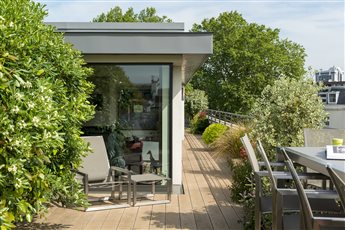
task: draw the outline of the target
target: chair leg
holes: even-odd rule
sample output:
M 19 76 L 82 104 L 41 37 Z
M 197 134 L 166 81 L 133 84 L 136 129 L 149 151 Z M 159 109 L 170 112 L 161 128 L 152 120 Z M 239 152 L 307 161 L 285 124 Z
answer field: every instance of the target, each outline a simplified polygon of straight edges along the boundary
M 261 228 L 261 219 L 260 204 L 259 198 L 255 199 L 257 200 L 255 206 L 255 230 L 260 230 Z
M 128 205 L 131 205 L 131 183 L 129 180 L 127 187 L 127 199 Z
M 152 182 L 152 194 L 155 195 L 155 182 Z
M 119 200 L 123 199 L 122 198 L 122 194 L 123 188 L 122 183 L 120 183 L 119 188 Z
M 171 201 L 172 186 L 172 184 L 171 180 L 168 180 L 167 186 L 167 190 L 168 200 Z
M 135 181 L 133 181 L 133 205 L 134 207 L 137 201 L 137 185 Z

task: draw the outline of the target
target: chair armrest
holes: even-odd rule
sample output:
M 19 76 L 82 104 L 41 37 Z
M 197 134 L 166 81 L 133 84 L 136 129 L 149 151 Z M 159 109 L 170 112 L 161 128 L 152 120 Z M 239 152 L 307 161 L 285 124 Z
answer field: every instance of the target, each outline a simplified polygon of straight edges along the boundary
M 126 175 L 131 174 L 133 173 L 127 169 L 114 166 L 111 166 L 110 168 L 111 170 L 117 172 L 115 171 L 120 172 L 126 174 Z
M 341 229 L 342 226 L 342 229 L 345 225 L 345 218 L 343 217 L 328 217 L 314 216 L 314 219 L 316 223 L 316 226 L 323 226 L 334 227 L 338 227 L 335 229 Z
M 304 190 L 308 198 L 315 198 L 332 199 L 338 199 L 339 197 L 336 191 L 330 190 L 320 190 L 306 189 Z M 284 195 L 298 195 L 297 191 L 296 189 L 278 188 L 277 191 L 279 194 Z
M 73 170 L 75 173 L 80 175 L 84 177 L 87 176 L 89 175 L 86 173 L 81 172 L 77 170 Z
M 77 170 L 72 170 L 76 172 L 75 173 L 80 175 L 84 178 L 83 179 L 84 193 L 87 194 L 88 194 L 89 189 L 88 188 L 88 174 L 86 173 L 81 172 Z
M 270 164 L 270 166 L 275 167 L 285 166 L 285 163 L 283 162 L 269 162 Z M 261 161 L 258 162 L 258 163 L 260 167 L 265 166 L 265 163 Z

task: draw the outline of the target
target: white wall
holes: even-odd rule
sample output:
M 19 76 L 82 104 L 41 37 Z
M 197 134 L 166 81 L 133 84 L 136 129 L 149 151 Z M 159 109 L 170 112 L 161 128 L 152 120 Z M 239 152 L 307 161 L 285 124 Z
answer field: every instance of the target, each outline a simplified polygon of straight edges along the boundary
M 336 128 L 345 129 L 345 105 L 326 105 L 325 108 L 326 112 L 329 113 L 329 128 Z
M 172 162 L 173 172 L 173 176 L 172 180 L 174 193 L 178 193 L 181 187 L 182 183 L 182 141 L 184 137 L 184 103 L 182 100 L 182 71 L 180 66 L 173 66 L 173 73 L 172 96 L 172 108 L 173 106 L 172 115 L 172 135 L 173 133 L 172 142 L 173 159 Z

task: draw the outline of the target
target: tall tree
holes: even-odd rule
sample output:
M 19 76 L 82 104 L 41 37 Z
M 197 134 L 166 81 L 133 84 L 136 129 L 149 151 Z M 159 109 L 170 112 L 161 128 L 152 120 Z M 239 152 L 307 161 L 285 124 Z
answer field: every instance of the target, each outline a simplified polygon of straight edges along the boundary
M 119 6 L 115 6 L 115 7 L 110 9 L 107 13 L 102 13 L 95 18 L 94 17 L 93 22 L 171 22 L 173 21 L 166 16 L 159 17 L 161 16 L 156 15 L 156 9 L 152 7 L 148 7 L 145 9 L 141 10 L 139 14 L 134 13 L 134 11 L 132 7 L 128 8 L 126 12 L 124 14 Z
M 279 29 L 272 29 L 265 26 L 254 23 L 248 23 L 238 12 L 224 12 L 216 18 L 207 19 L 203 20 L 201 24 L 194 24 L 192 31 L 197 32 L 205 31 L 212 32 L 214 37 L 214 53 L 194 76 L 192 80 L 192 85 L 198 89 L 204 90 L 208 94 L 210 108 L 239 113 L 248 113 L 255 100 L 261 93 L 265 86 L 272 84 L 274 80 L 283 75 L 287 77 L 296 78 L 301 78 L 305 72 L 304 67 L 305 52 L 303 47 L 286 39 L 279 39 Z

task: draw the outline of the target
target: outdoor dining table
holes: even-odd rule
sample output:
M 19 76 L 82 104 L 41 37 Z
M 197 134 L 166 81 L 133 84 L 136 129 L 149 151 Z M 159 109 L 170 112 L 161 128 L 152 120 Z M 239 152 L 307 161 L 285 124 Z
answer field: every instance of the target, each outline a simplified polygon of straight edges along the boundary
M 286 147 L 285 149 L 289 157 L 295 162 L 306 167 L 323 174 L 329 176 L 328 172 L 325 165 L 329 165 L 339 176 L 341 178 L 345 181 L 345 160 L 334 160 L 326 159 L 326 147 Z

